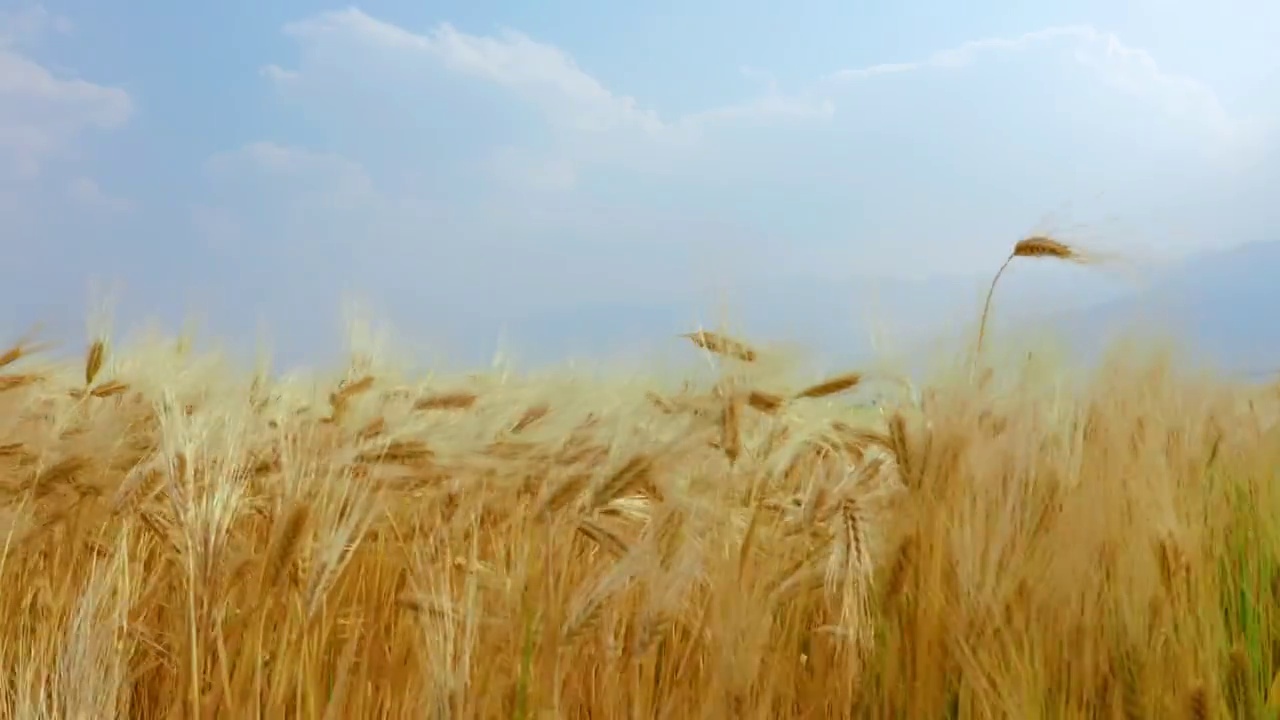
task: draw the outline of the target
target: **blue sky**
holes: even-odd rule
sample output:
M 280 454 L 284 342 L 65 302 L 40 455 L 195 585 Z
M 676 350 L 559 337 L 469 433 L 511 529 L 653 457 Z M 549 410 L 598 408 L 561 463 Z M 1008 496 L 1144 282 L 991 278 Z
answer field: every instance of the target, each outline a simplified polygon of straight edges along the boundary
M 79 326 L 91 293 L 116 288 L 121 319 L 152 316 L 171 323 L 197 311 L 219 335 L 252 335 L 262 321 L 287 345 L 302 348 L 329 338 L 343 298 L 355 295 L 415 334 L 472 342 L 529 313 L 614 304 L 672 303 L 717 289 L 986 272 L 1029 230 L 1049 230 L 1101 249 L 1173 257 L 1274 237 L 1280 214 L 1267 189 L 1280 186 L 1280 54 L 1267 28 L 1280 27 L 1280 6 L 1263 0 L 1030 3 L 793 3 L 375 2 L 350 7 L 308 1 L 108 4 L 77 0 L 34 5 L 0 1 L 0 220 L 10 257 L 0 272 L 8 296 L 3 325 Z M 1077 279 L 1046 270 L 1035 282 L 1070 289 Z

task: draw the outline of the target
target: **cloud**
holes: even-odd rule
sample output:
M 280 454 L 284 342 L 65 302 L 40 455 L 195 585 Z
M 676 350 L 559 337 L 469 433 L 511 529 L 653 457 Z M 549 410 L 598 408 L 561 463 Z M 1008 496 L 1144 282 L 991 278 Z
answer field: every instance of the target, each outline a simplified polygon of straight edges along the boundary
M 133 111 L 133 102 L 125 90 L 76 78 L 59 76 L 20 51 L 21 46 L 35 42 L 48 31 L 67 32 L 71 26 L 65 19 L 51 15 L 40 5 L 23 11 L 0 15 L 0 165 L 24 178 L 37 175 L 49 159 L 68 156 L 74 143 L 87 131 L 117 129 L 128 121 Z
M 632 169 L 669 170 L 671 157 L 684 157 L 703 136 L 729 128 L 773 126 L 779 123 L 829 122 L 851 108 L 850 83 L 929 70 L 964 70 L 985 57 L 1051 52 L 1070 59 L 1119 93 L 1146 104 L 1148 110 L 1181 127 L 1210 154 L 1255 151 L 1268 129 L 1255 119 L 1232 116 L 1211 88 L 1194 78 L 1164 71 L 1149 53 L 1123 43 L 1117 36 L 1088 25 L 1056 26 L 1015 36 L 978 39 L 934 52 L 922 59 L 838 70 L 790 92 L 781 90 L 767 71 L 743 67 L 744 76 L 768 79 L 768 91 L 754 98 L 668 118 L 630 96 L 610 90 L 603 81 L 584 70 L 566 51 L 509 29 L 492 36 L 472 35 L 445 22 L 419 34 L 352 8 L 323 14 L 286 25 L 283 32 L 298 43 L 311 69 L 288 69 L 266 64 L 262 74 L 283 89 L 307 81 L 332 83 L 337 56 L 367 64 L 391 57 L 435 67 L 460 77 L 501 87 L 534 108 L 556 134 L 546 151 L 560 156 L 541 164 L 576 169 L 594 164 L 628 164 Z M 491 167 L 506 167 L 500 159 L 489 163 Z M 523 162 L 514 173 L 527 176 Z
M 368 47 L 428 56 L 443 64 L 452 71 L 509 88 L 535 103 L 552 121 L 581 132 L 598 132 L 622 127 L 655 136 L 670 129 L 653 111 L 641 109 L 635 99 L 613 93 L 595 78 L 578 67 L 572 58 L 558 48 L 535 41 L 520 33 L 508 30 L 495 37 L 482 37 L 464 33 L 445 23 L 424 34 L 416 34 L 392 24 L 375 19 L 356 9 L 325 13 L 311 19 L 286 25 L 285 33 L 300 41 L 314 45 L 337 39 Z
M 986 55 L 1022 53 L 1041 48 L 1050 49 L 1055 47 L 1080 65 L 1093 71 L 1101 80 L 1117 90 L 1148 103 L 1171 121 L 1184 122 L 1203 132 L 1216 152 L 1224 146 L 1235 146 L 1243 150 L 1255 150 L 1262 129 L 1255 118 L 1235 118 L 1223 106 L 1214 90 L 1195 78 L 1165 71 L 1148 52 L 1125 44 L 1118 36 L 1087 25 L 1052 27 L 1008 38 L 996 37 L 967 41 L 955 47 L 938 51 L 921 60 L 881 64 L 838 70 L 825 77 L 826 84 L 837 85 L 878 77 L 931 70 L 950 70 L 968 67 Z
M 1117 36 L 1088 25 L 1052 27 L 1015 36 L 984 38 L 941 49 L 921 59 L 838 70 L 790 90 L 782 89 L 766 71 L 744 67 L 744 76 L 767 79 L 767 89 L 756 97 L 679 115 L 667 115 L 633 97 L 615 91 L 579 65 L 566 51 L 509 29 L 488 37 L 467 33 L 446 22 L 418 33 L 351 8 L 290 23 L 283 30 L 302 49 L 302 64 L 297 70 L 267 64 L 261 73 L 284 92 L 315 96 L 318 87 L 342 84 L 344 75 L 366 81 L 417 66 L 432 72 L 500 88 L 526 108 L 533 108 L 549 132 L 544 139 L 524 148 L 498 137 L 465 172 L 477 171 L 506 188 L 535 191 L 581 185 L 585 172 L 613 168 L 665 178 L 712 172 L 729 156 L 737 156 L 721 169 L 732 173 L 751 158 L 724 147 L 723 136 L 739 137 L 754 130 L 858 124 L 840 116 L 849 113 L 865 114 L 857 81 L 934 71 L 964 72 L 987 57 L 1042 56 L 1068 59 L 1131 103 L 1121 108 L 1114 99 L 1100 104 L 1111 119 L 1161 125 L 1159 134 L 1176 133 L 1189 152 L 1225 164 L 1247 162 L 1269 138 L 1268 127 L 1253 118 L 1235 117 L 1225 109 L 1211 88 L 1196 79 L 1164 71 L 1147 52 L 1124 44 Z M 416 92 L 384 78 L 386 94 Z M 518 115 L 504 106 L 490 112 Z M 1085 118 L 1100 112 L 1073 110 Z
M 1012 239 L 1030 230 L 1062 230 L 1051 215 L 1068 210 L 1067 223 L 1092 225 L 1086 241 L 1103 249 L 1154 246 L 1173 252 L 1245 241 L 1273 226 L 1235 160 L 1268 141 L 1263 123 L 1229 110 L 1206 83 L 1165 70 L 1151 56 L 1090 25 L 1055 27 L 1015 36 L 979 39 L 909 59 L 838 70 L 786 85 L 758 67 L 740 70 L 760 87 L 747 96 L 694 111 L 671 112 L 661 100 L 632 97 L 590 71 L 565 50 L 510 29 L 479 36 L 445 23 L 417 32 L 353 9 L 316 15 L 284 26 L 297 58 L 262 58 L 261 76 L 282 99 L 277 137 L 232 149 L 208 162 L 208 194 L 191 219 L 211 248 L 280 279 L 274 281 L 320 300 L 324 283 L 338 283 L 425 323 L 462 306 L 477 325 L 542 309 L 610 300 L 623 304 L 676 303 L 740 283 L 766 296 L 770 289 L 898 272 L 924 276 L 985 270 L 1002 257 Z M 1073 290 L 1079 278 L 1054 279 L 1051 268 L 1033 284 Z M 1214 205 L 1186 202 L 1210 190 L 1225 200 Z M 858 287 L 833 303 L 861 303 Z M 1229 236 L 1201 231 L 1230 226 Z
M 577 186 L 578 176 L 577 170 L 571 162 L 561 157 L 542 157 L 518 147 L 504 146 L 494 150 L 488 160 L 489 170 L 495 178 L 525 190 L 559 192 L 570 190 Z
M 406 227 L 420 226 L 424 219 L 405 212 L 378 187 L 361 164 L 338 155 L 263 140 L 210 158 L 205 167 L 207 191 L 192 210 L 194 227 L 205 248 L 226 262 L 251 264 L 263 273 L 292 279 L 316 278 L 322 287 L 326 280 L 358 276 L 362 256 L 382 253 L 397 240 L 384 219 L 391 218 Z M 296 274 L 310 267 L 303 278 Z
M 133 210 L 133 203 L 127 199 L 106 193 L 95 180 L 85 177 L 77 177 L 71 181 L 68 187 L 68 195 L 73 202 L 82 207 L 96 211 L 114 215 L 129 213 Z
M 740 104 L 726 106 L 698 112 L 683 118 L 682 124 L 687 127 L 713 125 L 718 123 L 749 124 L 766 123 L 781 121 L 828 120 L 835 116 L 835 102 L 829 98 L 814 99 L 783 94 L 771 89 L 769 94 Z
M 592 205 L 565 193 L 573 188 L 572 171 L 564 166 L 544 166 L 515 150 L 497 154 L 509 175 L 519 166 L 521 192 L 539 187 L 541 202 L 507 205 L 487 196 L 460 196 L 456 202 L 410 182 L 379 185 L 365 165 L 341 155 L 271 142 L 257 142 L 210 159 L 206 166 L 208 200 L 193 209 L 193 222 L 206 246 L 223 255 L 291 279 L 305 266 L 308 279 L 336 278 L 345 288 L 402 303 L 468 302 L 477 316 L 493 317 L 552 297 L 560 301 L 582 301 L 614 289 L 633 291 L 636 281 L 626 279 L 630 273 L 670 271 L 671 248 L 659 242 L 650 245 L 658 254 L 646 253 L 638 237 L 661 233 L 663 224 L 606 204 Z M 612 259 L 630 261 L 613 267 Z
M 70 34 L 73 26 L 67 17 L 49 12 L 42 4 L 35 4 L 14 10 L 0 10 L 0 46 L 6 46 L 28 44 L 37 42 L 51 32 L 62 35 Z
M 661 173 L 701 135 L 722 123 L 766 123 L 829 119 L 835 110 L 829 99 L 792 96 L 773 89 L 765 95 L 738 104 L 667 118 L 630 96 L 613 91 L 583 68 L 565 51 L 509 29 L 492 36 L 472 35 L 444 22 L 423 33 L 415 33 L 355 9 L 327 13 L 286 25 L 283 31 L 303 48 L 304 61 L 314 65 L 309 71 L 265 65 L 261 73 L 284 90 L 308 82 L 331 82 L 339 78 L 307 77 L 333 72 L 336 57 L 360 58 L 361 65 L 372 63 L 382 68 L 379 58 L 395 57 L 399 66 L 406 62 L 437 68 L 457 77 L 502 88 L 534 110 L 552 133 L 544 153 L 556 156 L 533 164 L 556 168 L 555 175 L 564 177 L 594 165 L 625 165 L 633 169 Z M 527 159 L 513 167 L 508 161 L 509 149 L 501 148 L 483 163 L 491 169 L 511 168 L 514 173 L 506 182 L 524 175 L 536 185 L 545 184 L 544 173 L 529 173 Z M 361 80 L 369 80 L 369 73 L 361 73 Z
M 261 76 L 278 84 L 283 84 L 298 80 L 298 73 L 284 69 L 274 64 L 269 64 L 262 67 L 260 71 Z
M 215 177 L 250 175 L 260 177 L 268 183 L 285 183 L 297 192 L 335 209 L 357 207 L 377 198 L 377 191 L 370 176 L 359 164 L 334 154 L 318 152 L 261 140 L 235 151 L 218 155 L 208 160 L 207 171 Z

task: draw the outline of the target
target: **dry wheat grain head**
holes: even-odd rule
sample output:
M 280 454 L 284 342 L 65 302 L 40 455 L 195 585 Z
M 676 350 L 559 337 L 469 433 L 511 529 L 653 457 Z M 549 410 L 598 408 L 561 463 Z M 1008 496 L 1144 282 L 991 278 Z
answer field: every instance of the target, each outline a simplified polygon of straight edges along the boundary
M 1091 256 L 1074 247 L 1053 238 L 1043 235 L 1033 235 L 1025 238 L 1017 242 L 1009 255 L 997 271 L 989 285 L 980 322 L 975 354 L 980 354 L 984 343 L 988 319 L 994 290 L 1006 269 L 1015 258 L 1045 258 L 1085 264 L 1091 262 Z

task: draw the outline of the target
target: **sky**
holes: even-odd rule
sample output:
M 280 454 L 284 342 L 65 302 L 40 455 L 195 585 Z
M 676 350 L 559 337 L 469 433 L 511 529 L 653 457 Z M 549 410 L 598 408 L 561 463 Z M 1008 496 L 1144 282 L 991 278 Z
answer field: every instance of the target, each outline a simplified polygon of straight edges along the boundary
M 1020 3 L 869 2 L 691 3 L 372 1 L 354 7 L 301 0 L 192 3 L 0 2 L 0 242 L 6 243 L 0 330 L 40 325 L 80 333 L 92 302 L 112 298 L 119 323 L 149 317 L 170 324 L 194 315 L 220 335 L 248 337 L 263 331 L 299 352 L 329 342 L 345 301 L 355 297 L 407 333 L 471 347 L 526 316 L 571 317 L 580 309 L 683 303 L 737 286 L 758 293 L 890 277 L 910 280 L 926 295 L 934 278 L 990 272 L 1018 237 L 1037 230 L 1129 256 L 1181 257 L 1276 238 L 1280 212 L 1266 188 L 1280 187 L 1280 51 L 1267 28 L 1280 27 L 1280 4 L 1263 0 L 1133 0 Z M 1032 284 L 1070 290 L 1078 279 L 1046 271 Z

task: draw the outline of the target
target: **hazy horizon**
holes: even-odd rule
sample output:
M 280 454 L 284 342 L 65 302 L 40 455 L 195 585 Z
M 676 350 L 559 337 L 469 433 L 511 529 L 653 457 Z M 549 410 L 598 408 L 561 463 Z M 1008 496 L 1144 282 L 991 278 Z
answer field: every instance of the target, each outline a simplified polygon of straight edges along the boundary
M 250 346 L 262 331 L 290 359 L 326 354 L 341 340 L 342 302 L 353 297 L 419 344 L 470 362 L 483 362 L 504 333 L 538 363 L 576 355 L 609 355 L 689 330 L 725 306 L 752 332 L 836 356 L 854 352 L 878 333 L 913 341 L 969 320 L 975 294 L 1019 237 L 1038 231 L 1133 260 L 1130 275 L 1275 239 L 1280 213 L 1267 188 L 1280 187 L 1280 55 L 1266 29 L 1280 23 L 1280 7 L 1254 0 L 1213 8 L 1188 2 L 1062 3 L 1015 8 L 989 3 L 958 9 L 937 0 L 858 8 L 823 0 L 784 10 L 713 4 L 608 7 L 570 0 L 544 6 L 379 0 L 354 7 L 299 0 L 267 6 L 236 0 L 197 8 L 119 7 L 69 1 L 0 4 L 0 217 L 11 250 L 0 277 L 9 295 L 0 323 L 18 333 L 39 322 L 60 340 L 82 336 L 86 313 L 100 297 L 116 297 L 117 325 L 126 329 L 152 318 L 174 331 L 188 316 L 203 318 L 207 336 Z M 1144 281 L 1049 265 L 1012 271 L 997 307 L 1012 320 L 1079 310 L 1116 299 Z M 1223 279 L 1195 291 L 1218 315 L 1249 317 Z M 1256 329 L 1242 324 L 1230 336 L 1247 342 Z M 1237 270 L 1263 272 L 1246 259 Z

